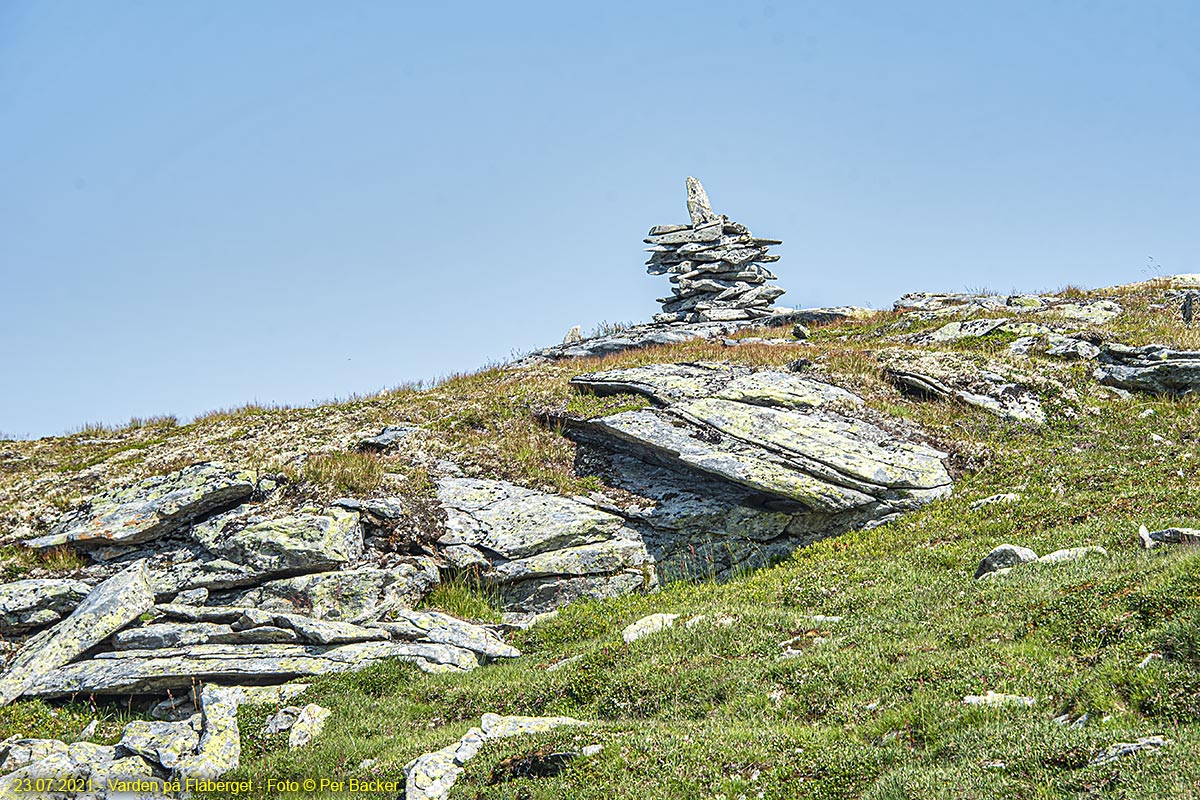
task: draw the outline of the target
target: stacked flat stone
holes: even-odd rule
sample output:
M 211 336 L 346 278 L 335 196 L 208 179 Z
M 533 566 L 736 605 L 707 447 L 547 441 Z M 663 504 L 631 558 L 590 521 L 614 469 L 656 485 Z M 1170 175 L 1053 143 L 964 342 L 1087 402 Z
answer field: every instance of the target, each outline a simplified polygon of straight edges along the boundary
M 777 279 L 774 274 L 761 265 L 779 260 L 779 256 L 766 253 L 770 246 L 781 244 L 779 240 L 755 238 L 745 226 L 713 211 L 704 188 L 696 178 L 688 177 L 686 182 L 688 194 L 688 209 L 692 220 L 690 225 L 663 225 L 652 228 L 644 241 L 649 245 L 648 273 L 656 275 L 669 274 L 674 287 L 672 296 L 659 299 L 664 311 L 653 318 L 657 322 L 690 322 L 748 320 L 771 316 L 772 302 L 786 291 L 768 282 Z

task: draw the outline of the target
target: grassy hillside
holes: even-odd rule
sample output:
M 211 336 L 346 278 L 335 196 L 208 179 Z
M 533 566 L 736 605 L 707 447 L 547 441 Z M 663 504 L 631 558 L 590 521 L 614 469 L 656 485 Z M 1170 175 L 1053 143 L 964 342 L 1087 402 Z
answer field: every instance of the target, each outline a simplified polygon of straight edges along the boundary
M 438 459 L 452 459 L 468 473 L 569 494 L 609 488 L 574 471 L 574 447 L 555 427 L 562 415 L 591 416 L 645 403 L 633 395 L 597 398 L 572 391 L 567 381 L 584 372 L 652 362 L 726 360 L 757 365 L 809 360 L 808 372 L 861 394 L 875 412 L 900 417 L 951 456 L 955 493 L 891 524 L 821 542 L 775 566 L 731 581 L 675 583 L 652 595 L 576 604 L 512 638 L 524 657 L 460 676 L 430 676 L 398 664 L 317 680 L 303 698 L 335 710 L 322 737 L 305 750 L 288 751 L 285 736 L 258 733 L 271 708 L 242 708 L 243 766 L 228 777 L 399 777 L 407 760 L 456 740 L 486 712 L 571 715 L 593 725 L 488 745 L 460 779 L 451 796 L 488 798 L 779 797 L 867 798 L 1112 796 L 1200 797 L 1200 551 L 1186 547 L 1141 549 L 1137 527 L 1200 526 L 1200 398 L 1119 397 L 1090 378 L 1091 365 L 1009 357 L 1006 333 L 956 342 L 951 348 L 973 359 L 1005 362 L 1036 377 L 1050 420 L 1040 428 L 1009 422 L 962 404 L 913 400 L 882 379 L 877 351 L 917 346 L 896 342 L 898 314 L 886 313 L 814 329 L 809 345 L 691 343 L 518 370 L 492 368 L 426 389 L 412 387 L 312 409 L 247 408 L 211 414 L 188 425 L 153 419 L 118 430 L 90 428 L 60 439 L 0 443 L 0 530 L 40 526 L 99 487 L 207 458 L 281 475 L 289 482 L 278 503 L 377 493 L 406 495 L 420 512 L 435 515 L 429 472 Z M 1107 341 L 1200 347 L 1196 328 L 1186 328 L 1160 291 L 1145 287 L 1114 295 L 1126 312 L 1095 334 Z M 72 736 L 97 712 L 112 736 L 136 708 L 25 702 L 0 710 L 0 734 Z M 1101 544 L 1110 555 L 1053 565 L 1029 564 L 987 581 L 971 579 L 980 558 L 1005 541 L 1046 553 L 1059 548 Z M 496 766 L 509 756 L 596 743 L 605 748 L 554 776 L 505 780 Z M 429 432 L 413 452 L 382 456 L 353 453 L 354 442 L 400 420 L 420 424 Z M 69 572 L 78 565 L 66 552 L 37 560 L 11 546 L 3 552 L 5 577 Z M 1154 734 L 1173 740 L 1163 748 L 1089 767 L 1091 758 L 1110 744 Z M 627 645 L 619 634 L 627 624 L 655 611 L 681 614 L 679 626 Z M 489 617 L 488 600 L 459 585 L 442 589 L 430 601 L 451 611 Z M 1034 697 L 1034 706 L 974 707 L 961 699 L 989 691 Z M 971 508 L 973 502 L 1000 492 L 1020 493 L 1018 503 Z M 790 331 L 745 334 L 790 338 Z

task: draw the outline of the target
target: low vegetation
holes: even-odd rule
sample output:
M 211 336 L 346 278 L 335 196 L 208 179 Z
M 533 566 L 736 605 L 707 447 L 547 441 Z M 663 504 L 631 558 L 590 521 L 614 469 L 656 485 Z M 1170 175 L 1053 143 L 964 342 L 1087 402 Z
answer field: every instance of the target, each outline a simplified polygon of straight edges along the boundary
M 770 568 L 726 582 L 680 581 L 650 595 L 576 604 L 512 638 L 524 657 L 462 675 L 429 676 L 397 663 L 317 680 L 302 699 L 334 708 L 324 735 L 306 749 L 288 750 L 285 736 L 259 732 L 272 708 L 242 708 L 243 766 L 230 776 L 399 778 L 409 759 L 454 742 L 485 713 L 572 715 L 592 725 L 489 744 L 459 780 L 451 796 L 483 798 L 868 798 L 1195 797 L 1200 789 L 1200 551 L 1185 547 L 1141 550 L 1137 527 L 1200 526 L 1200 398 L 1121 397 L 1095 384 L 1089 366 L 1038 359 L 1012 362 L 1061 386 L 1044 397 L 1052 419 L 1041 429 L 1008 422 L 958 403 L 922 401 L 903 395 L 882 378 L 876 354 L 894 342 L 898 315 L 884 311 L 868 319 L 812 328 L 809 346 L 695 342 L 513 371 L 498 368 L 325 407 L 226 412 L 185 425 L 150 425 L 106 433 L 102 442 L 82 437 L 11 443 L 23 460 L 0 461 L 0 520 L 37 526 L 55 511 L 38 493 L 46 475 L 78 497 L 101 481 L 156 471 L 185 453 L 247 466 L 271 462 L 320 495 L 398 493 L 428 500 L 433 494 L 426 467 L 440 457 L 454 460 L 468 473 L 574 495 L 601 487 L 596 478 L 575 474 L 573 445 L 554 426 L 561 415 L 595 416 L 645 404 L 641 398 L 582 396 L 567 383 L 574 374 L 660 361 L 731 360 L 757 366 L 805 360 L 804 370 L 859 392 L 876 412 L 896 417 L 951 454 L 955 494 L 887 525 L 822 541 Z M 1198 336 L 1158 294 L 1144 289 L 1117 297 L 1128 312 L 1106 327 L 1109 340 L 1200 348 Z M 1110 555 L 1055 565 L 1026 564 L 1001 577 L 977 582 L 971 576 L 983 554 L 1007 541 L 1042 552 L 1098 544 Z M 0 710 L 0 735 L 59 735 L 90 720 L 90 706 L 22 703 Z M 504 759 L 543 748 L 577 750 L 590 743 L 604 748 L 555 776 L 504 780 L 492 770 Z M 498 619 L 494 599 L 463 580 L 437 589 L 426 606 L 481 621 Z M 379 456 L 354 452 L 355 441 L 402 420 L 428 429 L 412 452 Z M 679 613 L 680 625 L 627 646 L 619 633 L 631 622 L 656 611 Z M 1172 740 L 1161 750 L 1090 766 L 1104 747 L 1152 734 Z M 1034 697 L 1032 706 L 964 706 L 963 696 L 991 691 Z M 958 345 L 962 352 L 1006 360 L 1002 338 L 982 337 Z M 0 554 L 8 577 L 39 567 L 10 549 Z M 1019 502 L 972 509 L 972 502 L 1003 491 L 1020 493 Z M 101 719 L 115 721 L 130 710 L 104 706 Z M 787 337 L 779 328 L 757 336 Z

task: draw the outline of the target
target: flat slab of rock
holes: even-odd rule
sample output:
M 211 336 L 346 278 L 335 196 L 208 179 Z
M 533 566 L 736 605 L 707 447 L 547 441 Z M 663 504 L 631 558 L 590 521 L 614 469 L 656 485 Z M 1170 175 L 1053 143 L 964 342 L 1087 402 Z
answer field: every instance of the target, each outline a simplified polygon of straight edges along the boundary
M 157 476 L 92 498 L 82 507 L 63 516 L 47 535 L 26 540 L 25 545 L 39 550 L 69 544 L 78 547 L 91 547 L 148 542 L 178 530 L 192 521 L 212 511 L 234 505 L 250 496 L 255 488 L 250 476 L 234 473 L 217 463 L 200 463 L 163 476 Z
M 1180 395 L 1200 389 L 1200 351 L 1177 351 L 1158 344 L 1135 348 L 1117 344 L 1106 344 L 1101 349 L 1095 373 L 1096 379 L 1102 384 L 1132 391 L 1141 391 L 1157 394 Z
M 91 591 L 91 587 L 81 581 L 66 579 L 27 579 L 0 585 L 0 635 L 10 636 L 57 622 L 72 611 Z
M 87 661 L 76 662 L 38 676 L 27 692 L 28 696 L 58 697 L 76 694 L 149 694 L 188 689 L 196 681 L 230 684 L 282 683 L 294 678 L 358 669 L 389 658 L 413 662 L 426 672 L 465 672 L 479 665 L 475 654 L 459 648 L 431 643 L 372 641 L 335 646 L 288 645 L 199 645 L 167 651 L 151 650 L 104 652 Z
M 48 672 L 67 664 L 107 638 L 136 620 L 153 606 L 154 599 L 145 562 L 137 562 L 95 588 L 68 617 L 29 640 L 8 664 L 0 679 L 0 705 L 6 705 L 21 696 Z
M 424 557 L 414 557 L 392 568 L 362 568 L 314 574 L 270 581 L 250 589 L 214 596 L 214 601 L 224 605 L 250 607 L 272 612 L 299 613 L 312 618 L 361 624 L 383 618 L 392 611 L 415 606 L 440 580 L 438 568 L 434 560 Z
M 692 470 L 821 511 L 840 512 L 884 501 L 898 508 L 913 507 L 948 493 L 951 482 L 936 451 L 889 437 L 874 426 L 834 416 L 820 417 L 793 411 L 712 398 L 703 398 L 678 404 L 666 410 L 645 409 L 572 424 L 572 428 L 594 442 L 598 439 L 642 458 Z
M 450 645 L 468 650 L 488 659 L 520 657 L 520 651 L 483 626 L 473 624 L 436 611 L 421 611 L 399 610 L 392 620 L 373 624 L 385 630 L 395 639 L 425 639 L 437 643 Z

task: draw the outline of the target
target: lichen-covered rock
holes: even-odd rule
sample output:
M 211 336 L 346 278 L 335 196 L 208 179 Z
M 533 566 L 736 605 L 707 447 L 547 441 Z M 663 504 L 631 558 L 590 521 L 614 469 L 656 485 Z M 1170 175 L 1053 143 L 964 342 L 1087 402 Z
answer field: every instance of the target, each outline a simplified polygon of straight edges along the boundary
M 12 737 L 0 743 L 0 772 L 7 773 L 43 759 L 55 755 L 66 755 L 68 751 L 68 745 L 64 742 L 53 739 L 43 739 Z
M 513 715 L 505 716 L 488 713 L 481 718 L 481 728 L 487 739 L 505 738 L 520 735 L 541 733 L 563 726 L 586 726 L 587 722 L 569 717 L 534 717 Z
M 1153 531 L 1149 531 L 1144 525 L 1139 528 L 1139 540 L 1144 549 L 1149 550 L 1161 544 L 1181 544 L 1200 545 L 1200 529 L 1182 528 L 1176 527 Z
M 621 517 L 572 499 L 531 490 L 502 481 L 462 478 L 445 478 L 438 482 L 438 497 L 447 516 L 446 532 L 438 541 L 443 547 L 470 548 L 489 565 L 479 573 L 481 579 L 500 588 L 507 607 L 523 611 L 541 611 L 553 608 L 565 582 L 574 596 L 608 596 L 605 590 L 615 581 L 623 587 L 644 585 L 648 579 L 642 568 L 647 562 L 646 550 L 637 532 L 627 527 Z
M 326 721 L 331 714 L 332 710 L 316 704 L 309 704 L 301 709 L 294 723 L 290 728 L 288 743 L 290 750 L 305 746 L 322 733 Z
M 30 696 L 57 697 L 72 695 L 150 694 L 166 691 L 185 691 L 197 681 L 237 684 L 283 683 L 294 678 L 359 669 L 389 658 L 412 662 L 426 672 L 461 672 L 473 669 L 479 664 L 475 654 L 467 650 L 441 644 L 414 642 L 370 641 L 333 646 L 299 645 L 198 645 L 168 650 L 139 650 L 104 652 L 89 660 L 76 662 L 38 676 L 26 692 Z
M 999 693 L 988 691 L 983 695 L 968 695 L 964 697 L 962 702 L 967 705 L 994 706 L 992 707 L 1011 705 L 1031 707 L 1037 704 L 1036 698 L 1023 696 Z
M 473 624 L 436 611 L 419 611 L 399 610 L 391 622 L 373 623 L 397 639 L 426 639 L 432 642 L 450 645 L 468 650 L 488 659 L 520 657 L 520 651 L 483 626 Z
M 233 473 L 218 463 L 199 463 L 164 476 L 158 476 L 91 498 L 82 507 L 63 516 L 47 535 L 26 540 L 26 546 L 42 549 L 68 544 L 81 547 L 148 542 L 178 530 L 206 513 L 233 505 L 249 497 L 255 489 L 251 476 Z
M 437 565 L 429 558 L 415 557 L 393 567 L 384 569 L 364 568 L 306 575 L 269 581 L 253 588 L 214 597 L 215 602 L 226 605 L 249 607 L 275 612 L 298 613 L 318 619 L 337 620 L 358 624 L 383 619 L 394 610 L 413 607 L 440 581 Z
M 955 354 L 940 353 L 918 354 L 907 351 L 888 351 L 879 356 L 886 377 L 901 390 L 918 396 L 939 399 L 956 399 L 1007 419 L 1039 425 L 1046 423 L 1046 416 L 1037 393 L 1030 386 L 1032 378 L 994 364 L 982 367 L 966 357 Z
M 146 650 L 185 647 L 204 644 L 265 644 L 296 643 L 302 639 L 292 630 L 267 626 L 238 630 L 230 625 L 204 622 L 190 623 L 160 622 L 127 629 L 119 632 L 113 637 L 114 650 Z
M 475 757 L 481 748 L 485 738 L 483 732 L 477 728 L 472 728 L 457 742 L 439 750 L 419 756 L 404 767 L 405 777 L 405 800 L 440 800 L 446 797 L 468 761 Z
M 683 363 L 679 364 L 651 364 L 639 367 L 580 375 L 572 379 L 572 385 L 603 395 L 624 392 L 643 394 L 660 405 L 708 397 L 759 405 L 806 409 L 840 403 L 850 406 L 862 405 L 862 399 L 838 387 L 792 374 L 770 370 L 755 372 L 746 367 L 726 364 Z
M 300 514 L 239 525 L 240 519 L 235 516 L 218 518 L 194 527 L 190 535 L 213 554 L 264 575 L 301 572 L 319 572 L 334 569 L 359 557 L 363 547 L 362 533 L 357 514 L 340 508 L 330 508 L 320 514 Z
M 95 588 L 68 617 L 29 640 L 10 662 L 0 679 L 0 705 L 6 705 L 22 695 L 36 680 L 47 672 L 67 664 L 135 620 L 153 606 L 154 599 L 145 563 L 137 562 Z
M 117 745 L 119 750 L 141 756 L 169 770 L 175 769 L 185 757 L 197 750 L 200 740 L 201 716 L 197 715 L 186 721 L 176 722 L 133 720 L 127 724 Z
M 1159 345 L 1132 347 L 1116 344 L 1107 344 L 1102 347 L 1095 373 L 1096 379 L 1102 384 L 1128 390 L 1159 394 L 1178 395 L 1200 390 L 1200 351 L 1178 351 Z
M 306 643 L 321 645 L 334 645 L 387 639 L 388 635 L 385 631 L 364 627 L 350 623 L 316 619 L 298 614 L 265 611 L 251 608 L 243 610 L 242 614 L 232 625 L 233 630 L 248 633 L 265 628 L 278 628 L 289 629 Z
M 439 750 L 419 756 L 405 765 L 405 800 L 441 800 L 446 797 L 462 771 L 465 764 L 477 755 L 487 740 L 545 732 L 564 725 L 586 725 L 587 723 L 568 717 L 536 717 L 502 716 L 488 713 L 483 715 L 480 728 L 472 728 L 457 742 Z
M 649 409 L 625 412 L 572 425 L 577 436 L 630 450 L 637 457 L 711 475 L 721 480 L 823 512 L 840 512 L 871 505 L 889 506 L 894 510 L 912 508 L 948 493 L 951 481 L 941 462 L 942 453 L 888 436 L 877 427 L 829 412 L 821 415 L 715 398 L 702 398 L 678 403 L 665 410 Z
M 176 773 L 182 777 L 200 780 L 214 780 L 239 765 L 241 751 L 241 741 L 237 718 L 237 709 L 244 696 L 237 687 L 225 687 L 207 682 L 201 693 L 202 732 L 195 752 L 182 755 L 176 763 Z
M 1025 547 L 1009 544 L 1001 544 L 986 555 L 977 568 L 974 577 L 978 579 L 988 574 L 1012 567 L 1019 564 L 1037 560 L 1038 556 L 1035 551 Z
M 54 623 L 73 610 L 90 592 L 91 587 L 80 581 L 68 579 L 28 579 L 0 585 L 0 635 L 9 636 Z
M 1107 557 L 1108 553 L 1105 548 L 1095 545 L 1084 546 L 1057 550 L 1037 558 L 1038 563 L 1052 564 L 1083 559 L 1093 555 Z

